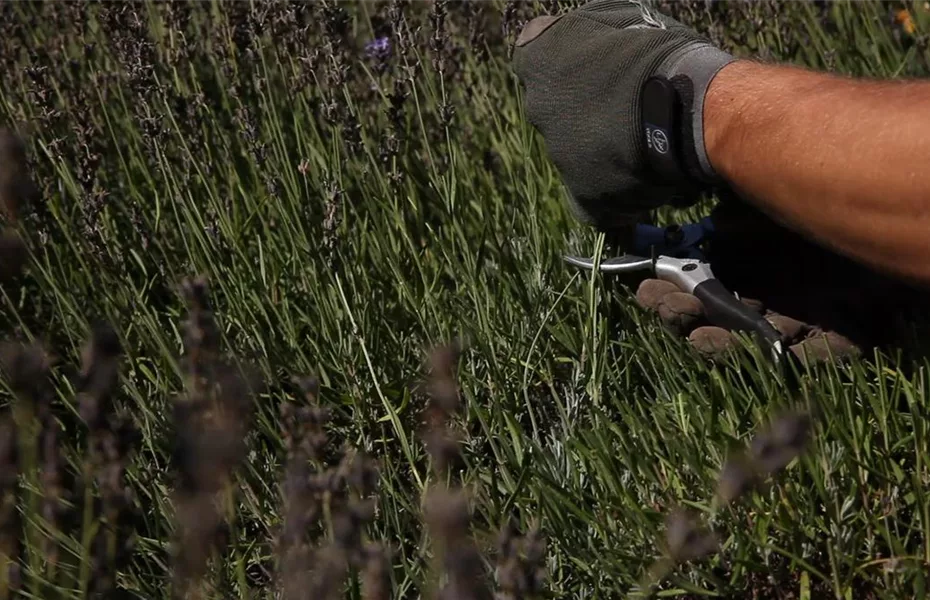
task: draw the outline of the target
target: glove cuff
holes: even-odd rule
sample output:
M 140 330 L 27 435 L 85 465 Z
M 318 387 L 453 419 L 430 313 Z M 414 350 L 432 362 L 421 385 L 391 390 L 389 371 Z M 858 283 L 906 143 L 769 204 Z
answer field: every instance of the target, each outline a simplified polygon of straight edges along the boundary
M 705 95 L 714 77 L 726 65 L 736 60 L 736 57 L 705 42 L 694 42 L 669 57 L 656 73 L 667 78 L 677 91 L 682 104 L 683 113 L 681 121 L 682 129 L 684 158 L 687 169 L 693 177 L 710 185 L 722 183 L 722 179 L 716 172 L 711 164 L 704 145 L 703 112 Z

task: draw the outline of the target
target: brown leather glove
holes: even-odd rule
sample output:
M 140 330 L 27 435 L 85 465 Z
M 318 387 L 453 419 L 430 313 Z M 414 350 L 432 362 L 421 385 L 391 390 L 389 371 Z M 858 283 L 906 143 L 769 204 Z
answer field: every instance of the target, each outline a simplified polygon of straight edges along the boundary
M 691 294 L 682 292 L 671 282 L 654 279 L 647 279 L 641 282 L 636 294 L 637 303 L 642 307 L 656 312 L 666 327 L 672 332 L 687 337 L 692 346 L 706 356 L 716 357 L 735 347 L 737 343 L 736 337 L 727 329 L 707 324 L 701 300 Z M 859 346 L 844 336 L 834 331 L 825 331 L 819 327 L 767 309 L 761 301 L 743 298 L 744 302 L 759 311 L 781 334 L 788 350 L 803 362 L 809 360 L 819 361 L 828 359 L 831 355 L 837 358 L 857 356 L 862 352 Z
M 716 275 L 722 283 L 766 317 L 782 335 L 786 346 L 802 363 L 851 358 L 875 347 L 906 346 L 917 322 L 921 305 L 926 306 L 930 294 L 879 274 L 810 242 L 776 223 L 742 201 L 723 201 L 711 212 L 717 232 L 706 255 Z M 715 357 L 734 347 L 737 339 L 728 331 L 708 324 L 700 300 L 665 281 L 646 279 L 640 283 L 635 297 L 639 305 L 656 313 L 669 330 L 688 339 L 692 346 L 705 355 Z

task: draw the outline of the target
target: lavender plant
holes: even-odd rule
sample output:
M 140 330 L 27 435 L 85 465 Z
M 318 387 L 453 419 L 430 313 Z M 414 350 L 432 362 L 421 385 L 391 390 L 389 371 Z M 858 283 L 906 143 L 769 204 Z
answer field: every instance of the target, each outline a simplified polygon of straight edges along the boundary
M 0 324 L 5 339 L 0 413 L 0 595 L 42 597 L 420 597 L 623 597 L 636 591 L 657 560 L 664 568 L 650 590 L 680 597 L 919 597 L 927 582 L 927 364 L 880 351 L 844 366 L 810 366 L 786 381 L 772 378 L 750 353 L 705 365 L 637 309 L 624 286 L 581 277 L 558 266 L 566 246 L 590 248 L 597 241 L 566 212 L 558 175 L 524 117 L 509 58 L 520 27 L 535 15 L 567 11 L 577 2 L 275 2 L 258 3 L 2 3 L 0 119 L 12 135 L 0 136 Z M 926 76 L 929 14 L 922 2 L 679 2 L 655 3 L 732 52 L 861 75 Z M 435 353 L 428 388 L 414 388 L 424 349 L 461 338 L 462 351 Z M 785 406 L 790 397 L 801 414 L 753 437 L 756 426 Z M 658 219 L 694 217 L 694 213 L 659 213 Z M 292 386 L 292 373 L 315 373 Z

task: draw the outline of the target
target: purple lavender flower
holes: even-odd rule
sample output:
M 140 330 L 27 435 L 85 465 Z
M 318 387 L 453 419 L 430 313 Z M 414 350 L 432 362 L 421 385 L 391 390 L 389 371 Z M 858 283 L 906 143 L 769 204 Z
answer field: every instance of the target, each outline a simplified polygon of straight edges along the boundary
M 385 60 L 390 54 L 391 50 L 390 39 L 386 36 L 377 38 L 365 45 L 366 56 L 380 60 Z

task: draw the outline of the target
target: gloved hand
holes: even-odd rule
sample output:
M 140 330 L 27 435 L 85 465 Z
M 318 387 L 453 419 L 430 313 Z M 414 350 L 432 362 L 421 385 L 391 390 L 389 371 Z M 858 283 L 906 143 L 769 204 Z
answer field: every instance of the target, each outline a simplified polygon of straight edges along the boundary
M 737 347 L 737 339 L 729 330 L 716 326 L 707 324 L 702 303 L 697 297 L 680 291 L 674 284 L 656 279 L 644 279 L 638 289 L 635 297 L 641 307 L 657 312 L 664 325 L 672 332 L 687 337 L 690 344 L 702 354 L 710 358 L 717 358 Z M 744 302 L 758 311 L 780 332 L 786 349 L 803 363 L 825 361 L 832 357 L 840 360 L 860 355 L 862 349 L 848 338 L 834 331 L 825 331 L 821 328 L 768 309 L 761 300 L 743 298 Z
M 666 204 L 686 205 L 698 199 L 701 192 L 720 182 L 707 158 L 703 140 L 703 101 L 707 88 L 718 70 L 736 58 L 711 45 L 707 39 L 675 20 L 631 0 L 593 0 L 562 16 L 541 16 L 528 23 L 519 36 L 514 53 L 515 71 L 525 90 L 525 105 L 528 119 L 544 137 L 549 154 L 567 186 L 577 218 L 606 231 L 640 220 L 644 212 Z M 641 93 L 647 80 L 655 75 L 667 78 L 682 100 L 675 110 L 678 117 L 670 150 L 678 159 L 682 174 L 675 179 L 657 172 L 647 153 L 655 138 L 647 135 L 641 112 Z M 663 147 L 660 138 L 655 148 Z
M 873 348 L 905 348 L 920 343 L 919 325 L 928 302 L 928 293 L 873 271 L 808 241 L 801 236 L 777 224 L 747 204 L 733 200 L 719 203 L 711 214 L 715 225 L 715 235 L 707 255 L 715 274 L 723 284 L 764 315 L 782 333 L 786 348 L 802 362 L 851 358 Z M 664 325 L 675 334 L 687 337 L 694 348 L 713 359 L 734 346 L 735 338 L 727 330 L 707 324 L 700 300 L 665 281 L 646 279 L 640 283 L 636 295 L 638 305 L 657 313 Z

